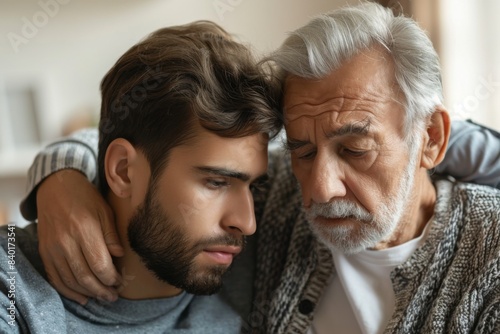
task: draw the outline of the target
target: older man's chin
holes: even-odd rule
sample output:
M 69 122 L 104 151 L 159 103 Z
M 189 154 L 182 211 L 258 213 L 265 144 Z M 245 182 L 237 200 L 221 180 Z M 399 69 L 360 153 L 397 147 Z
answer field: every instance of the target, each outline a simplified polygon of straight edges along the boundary
M 385 239 L 392 233 L 394 226 L 385 226 L 377 228 L 364 222 L 359 222 L 359 224 L 351 224 L 350 226 L 346 226 L 345 224 L 337 226 L 329 226 L 309 220 L 309 223 L 313 232 L 317 238 L 327 246 L 330 250 L 344 253 L 345 254 L 355 254 L 365 250 L 376 246 L 380 241 Z

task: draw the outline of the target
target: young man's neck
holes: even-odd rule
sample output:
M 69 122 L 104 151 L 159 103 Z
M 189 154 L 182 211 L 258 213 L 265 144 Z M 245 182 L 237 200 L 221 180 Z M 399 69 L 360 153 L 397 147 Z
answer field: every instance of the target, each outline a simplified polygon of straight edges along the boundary
M 122 276 L 123 283 L 118 289 L 120 297 L 133 300 L 161 298 L 171 297 L 180 294 L 182 290 L 158 279 L 153 272 L 146 268 L 139 256 L 130 246 L 127 235 L 127 231 L 129 220 L 133 213 L 130 207 L 112 195 L 108 195 L 108 202 L 114 211 L 117 230 L 120 240 L 124 248 L 124 257 L 114 258 L 114 262 L 117 270 Z
M 160 280 L 150 271 L 146 268 L 136 253 L 128 247 L 125 247 L 125 253 L 123 257 L 113 259 L 118 272 L 122 275 L 122 286 L 118 287 L 119 296 L 123 298 L 135 300 L 144 299 L 164 298 L 174 296 L 180 294 L 182 290 Z

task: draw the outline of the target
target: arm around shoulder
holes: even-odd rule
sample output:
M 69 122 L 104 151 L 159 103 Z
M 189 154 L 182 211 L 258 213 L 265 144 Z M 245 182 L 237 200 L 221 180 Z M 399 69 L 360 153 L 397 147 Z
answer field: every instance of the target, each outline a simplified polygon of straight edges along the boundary
M 87 179 L 95 184 L 97 183 L 97 154 L 98 134 L 97 129 L 83 129 L 48 146 L 37 155 L 28 172 L 28 176 L 26 196 L 21 203 L 20 209 L 24 218 L 28 220 L 35 220 L 37 217 L 37 210 L 36 195 L 38 187 L 47 177 L 59 171 L 66 169 L 73 169 L 79 171 L 85 175 Z

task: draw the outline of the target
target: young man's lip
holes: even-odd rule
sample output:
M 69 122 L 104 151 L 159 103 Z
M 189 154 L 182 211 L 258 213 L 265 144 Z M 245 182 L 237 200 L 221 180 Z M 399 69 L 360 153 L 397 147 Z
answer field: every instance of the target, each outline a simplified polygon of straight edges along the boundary
M 233 254 L 233 256 L 234 256 L 240 253 L 242 249 L 241 247 L 237 246 L 212 246 L 205 249 L 204 250 L 204 251 L 211 252 L 216 252 Z

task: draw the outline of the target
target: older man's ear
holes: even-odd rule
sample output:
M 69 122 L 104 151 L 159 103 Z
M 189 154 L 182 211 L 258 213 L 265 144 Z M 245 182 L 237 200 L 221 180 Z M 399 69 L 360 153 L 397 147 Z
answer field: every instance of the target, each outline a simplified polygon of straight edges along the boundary
M 440 106 L 435 108 L 435 110 L 428 122 L 422 150 L 421 168 L 422 167 L 429 170 L 438 165 L 444 158 L 448 144 L 451 126 L 449 114 L 444 107 Z

